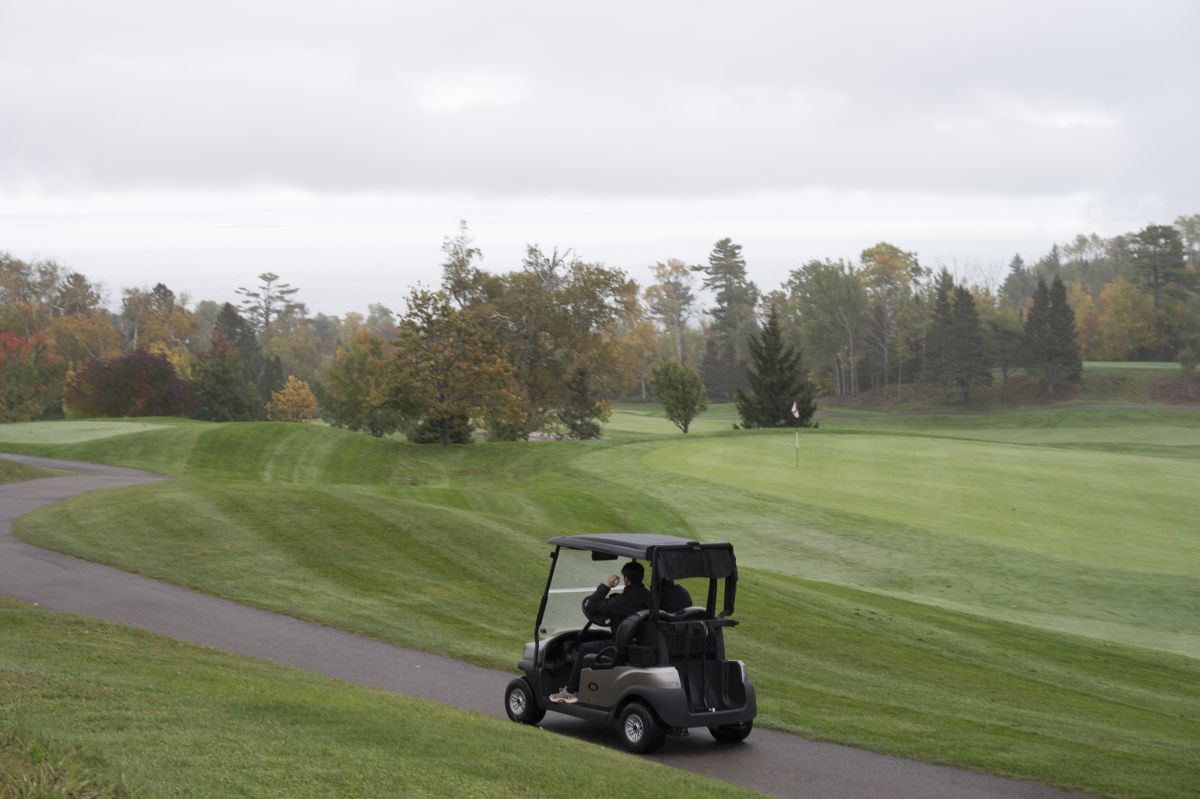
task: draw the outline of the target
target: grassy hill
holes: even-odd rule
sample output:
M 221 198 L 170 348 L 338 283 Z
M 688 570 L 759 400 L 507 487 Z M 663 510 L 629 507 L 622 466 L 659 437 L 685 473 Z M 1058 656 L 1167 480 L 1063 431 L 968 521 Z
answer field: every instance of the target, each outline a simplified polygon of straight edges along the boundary
M 787 432 L 731 432 L 731 408 L 716 406 L 685 438 L 647 406 L 617 409 L 604 441 L 497 444 L 460 448 L 419 447 L 315 426 L 268 424 L 218 425 L 151 420 L 140 429 L 123 422 L 49 423 L 0 427 L 0 448 L 150 468 L 177 477 L 173 482 L 80 498 L 29 517 L 18 526 L 25 539 L 223 596 L 508 669 L 529 633 L 545 571 L 545 539 L 561 533 L 615 530 L 665 531 L 735 541 L 744 575 L 730 651 L 745 658 L 760 689 L 761 722 L 817 737 L 1115 796 L 1199 796 L 1191 765 L 1200 740 L 1200 649 L 1197 632 L 1200 543 L 1191 521 L 1200 509 L 1200 419 L 1195 413 L 1149 409 L 1069 408 L 984 415 L 892 415 L 846 412 L 801 435 L 801 467 L 795 467 L 794 435 Z
M 0 598 L 0 797 L 115 799 L 132 796 L 370 797 L 506 797 L 569 796 L 583 783 L 598 795 L 646 797 L 683 796 L 750 797 L 752 793 L 583 742 L 428 702 L 366 688 L 121 627 L 46 611 Z

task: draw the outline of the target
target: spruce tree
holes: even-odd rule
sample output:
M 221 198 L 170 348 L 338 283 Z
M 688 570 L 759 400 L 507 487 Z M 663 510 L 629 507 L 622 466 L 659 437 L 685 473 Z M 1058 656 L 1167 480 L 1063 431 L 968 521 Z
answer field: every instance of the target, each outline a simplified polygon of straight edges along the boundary
M 963 401 L 969 401 L 971 390 L 976 387 L 992 385 L 992 376 L 987 358 L 984 334 L 978 315 L 973 296 L 965 287 L 957 286 L 954 291 L 950 345 L 952 380 L 961 392 Z
M 952 355 L 954 324 L 952 299 L 954 292 L 953 279 L 947 269 L 942 269 L 933 286 L 934 295 L 933 304 L 933 323 L 928 337 L 924 373 L 925 381 L 941 390 L 943 401 L 948 401 L 952 377 Z
M 567 395 L 563 408 L 558 411 L 559 419 L 567 428 L 572 438 L 579 439 L 589 439 L 598 438 L 601 433 L 601 421 L 608 417 L 608 405 L 596 397 L 592 389 L 589 372 L 586 367 L 579 367 L 574 370 L 567 386 Z
M 1061 379 L 1078 382 L 1082 373 L 1082 361 L 1077 340 L 1074 312 L 1069 303 L 1064 283 L 1060 278 L 1056 277 L 1051 285 L 1049 293 L 1050 302 L 1048 320 L 1049 342 L 1051 359 L 1054 369 L 1053 380 Z
M 748 372 L 748 392 L 738 389 L 736 403 L 743 427 L 749 428 L 794 426 L 801 427 L 812 427 L 812 417 L 816 409 L 814 387 L 804 378 L 800 354 L 785 344 L 777 308 L 772 304 L 757 336 L 750 338 L 749 345 L 751 362 Z M 793 404 L 797 406 L 798 416 L 792 413 Z
M 1078 380 L 1081 375 L 1082 365 L 1074 328 L 1074 314 L 1067 300 L 1065 287 L 1060 278 L 1055 278 L 1050 289 L 1041 279 L 1033 296 L 1033 303 L 1025 324 L 1024 356 L 1027 370 L 1040 377 L 1045 392 L 1051 395 L 1060 380 Z

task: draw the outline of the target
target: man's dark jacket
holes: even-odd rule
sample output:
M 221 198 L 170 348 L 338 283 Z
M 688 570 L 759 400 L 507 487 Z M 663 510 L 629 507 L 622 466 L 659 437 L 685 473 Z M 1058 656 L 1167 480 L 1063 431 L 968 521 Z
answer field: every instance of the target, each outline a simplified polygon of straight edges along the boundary
M 650 604 L 650 591 L 641 585 L 631 585 L 625 588 L 621 594 L 608 596 L 611 589 L 605 584 L 601 584 L 588 600 L 588 608 L 594 616 L 602 616 L 612 619 L 612 626 L 616 627 L 624 618 L 641 610 L 649 609 Z

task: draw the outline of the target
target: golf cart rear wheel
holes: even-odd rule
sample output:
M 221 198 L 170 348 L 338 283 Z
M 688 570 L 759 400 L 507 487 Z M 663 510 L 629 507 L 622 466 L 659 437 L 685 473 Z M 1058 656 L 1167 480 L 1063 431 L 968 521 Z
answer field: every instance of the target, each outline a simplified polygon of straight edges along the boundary
M 715 740 L 720 743 L 734 743 L 742 741 L 751 733 L 753 721 L 747 721 L 739 723 L 708 728 L 710 733 Z
M 505 707 L 507 714 L 511 720 L 522 724 L 535 725 L 539 723 L 545 715 L 545 710 L 539 706 L 527 681 L 523 678 L 516 678 L 509 683 L 505 693 Z
M 623 711 L 619 720 L 619 732 L 623 743 L 627 750 L 639 754 L 648 754 L 658 749 L 665 739 L 667 731 L 648 708 L 637 702 L 631 702 Z

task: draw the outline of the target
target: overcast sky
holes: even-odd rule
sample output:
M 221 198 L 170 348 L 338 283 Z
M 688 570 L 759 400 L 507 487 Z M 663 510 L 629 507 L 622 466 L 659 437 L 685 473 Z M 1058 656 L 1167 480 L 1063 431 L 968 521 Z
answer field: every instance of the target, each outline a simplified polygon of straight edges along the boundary
M 1080 232 L 1113 235 L 1200 211 L 1200 36 L 1200 2 L 1164 2 L 566 2 L 87 2 L 1 0 L 0 5 L 0 249 L 24 259 L 53 257 L 105 284 L 112 300 L 122 287 L 164 283 L 197 299 L 230 299 L 259 272 L 276 271 L 317 311 L 340 313 L 379 301 L 397 308 L 410 284 L 439 282 L 442 239 L 467 219 L 491 270 L 516 269 L 527 242 L 566 249 L 646 279 L 650 263 L 672 257 L 699 264 L 722 236 L 743 244 L 752 279 L 771 289 L 808 258 L 849 257 L 884 239 L 974 279 L 998 278 L 1015 251 L 1031 259 Z

